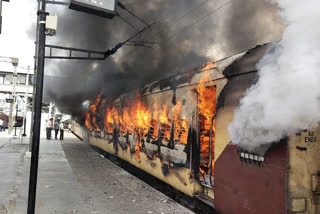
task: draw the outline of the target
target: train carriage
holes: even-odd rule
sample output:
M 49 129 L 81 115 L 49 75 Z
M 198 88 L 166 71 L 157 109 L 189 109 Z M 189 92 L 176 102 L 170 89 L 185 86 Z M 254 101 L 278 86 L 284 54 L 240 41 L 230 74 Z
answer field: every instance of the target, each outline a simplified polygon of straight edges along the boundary
M 107 107 L 106 113 L 98 113 L 102 109 L 106 109 L 105 104 L 100 96 L 90 108 L 86 117 L 87 128 L 81 128 L 78 124 L 73 124 L 73 131 L 81 137 L 87 136 L 90 144 L 118 157 L 156 177 L 189 196 L 195 197 L 207 203 L 223 214 L 248 214 L 319 213 L 320 206 L 320 160 L 317 154 L 320 149 L 319 142 L 319 128 L 299 132 L 294 136 L 289 136 L 279 142 L 270 143 L 249 152 L 231 143 L 228 131 L 228 125 L 232 121 L 234 112 L 247 89 L 257 81 L 258 77 L 256 65 L 268 49 L 270 45 L 261 45 L 253 49 L 224 59 L 216 62 L 209 63 L 198 69 L 184 72 L 160 81 L 154 82 L 146 86 L 138 99 L 133 100 L 129 106 L 127 100 L 132 100 L 132 94 L 123 95 L 113 102 L 111 107 Z M 136 113 L 141 115 L 132 117 L 130 113 L 134 107 Z M 142 120 L 148 120 L 147 124 Z M 148 110 L 148 114 L 143 113 Z

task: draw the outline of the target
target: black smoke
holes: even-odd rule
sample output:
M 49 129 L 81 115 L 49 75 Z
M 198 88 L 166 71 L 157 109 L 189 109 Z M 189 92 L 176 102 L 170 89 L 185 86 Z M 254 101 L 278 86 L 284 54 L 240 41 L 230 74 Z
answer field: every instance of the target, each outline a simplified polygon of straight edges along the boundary
M 154 23 L 150 28 L 133 40 L 138 41 L 146 41 L 157 42 L 149 45 L 153 48 L 124 46 L 114 55 L 103 61 L 46 60 L 45 95 L 45 100 L 55 102 L 60 111 L 78 116 L 83 111 L 82 102 L 86 100 L 92 100 L 98 93 L 102 93 L 104 97 L 114 98 L 123 93 L 139 88 L 148 83 L 200 65 L 208 61 L 221 58 L 250 48 L 256 44 L 277 38 L 281 29 L 281 22 L 275 18 L 276 8 L 265 3 L 261 0 L 235 0 L 208 16 L 204 16 L 229 1 L 223 0 L 184 0 L 180 1 L 158 0 L 140 0 L 139 2 L 132 0 L 123 0 L 122 3 L 129 9 L 149 23 Z M 59 6 L 49 6 L 48 11 L 52 14 L 58 14 L 58 26 L 57 37 L 47 38 L 47 43 L 79 48 L 86 48 L 96 50 L 106 50 L 125 40 L 137 31 L 117 17 L 109 20 L 75 11 Z M 120 15 L 134 25 L 138 29 L 145 27 L 144 23 L 131 16 L 125 11 L 118 9 Z

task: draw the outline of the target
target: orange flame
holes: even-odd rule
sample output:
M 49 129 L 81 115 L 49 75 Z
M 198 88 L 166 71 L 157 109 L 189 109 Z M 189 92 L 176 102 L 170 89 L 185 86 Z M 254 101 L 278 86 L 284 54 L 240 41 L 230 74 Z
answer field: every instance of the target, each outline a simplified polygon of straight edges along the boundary
M 137 128 L 147 129 L 150 125 L 151 119 L 151 115 L 147 107 L 139 100 L 138 100 L 134 102 L 131 109 L 131 118 L 134 125 Z
M 210 62 L 201 68 L 201 71 L 204 72 L 200 81 L 197 88 L 198 96 L 198 109 L 200 117 L 200 167 L 199 169 L 202 174 L 207 175 L 209 171 L 210 165 L 209 159 L 210 153 L 210 136 L 211 120 L 212 122 L 212 151 L 211 158 L 212 156 L 211 168 L 212 176 L 214 172 L 214 150 L 215 134 L 214 136 L 215 130 L 215 119 L 213 119 L 216 113 L 216 90 L 215 86 L 206 87 L 206 83 L 211 79 L 208 73 L 208 71 L 216 67 L 215 63 Z
M 199 114 L 200 114 L 206 118 L 207 120 L 211 120 L 211 119 L 215 114 L 216 104 L 215 100 L 214 102 L 212 101 L 216 99 L 216 94 L 215 90 L 210 89 L 205 86 L 205 83 L 209 81 L 210 79 L 210 77 L 207 71 L 209 70 L 208 67 L 213 66 L 212 63 L 208 63 L 208 65 L 207 65 L 197 88 L 198 94 L 198 102 Z
M 158 121 L 159 113 L 158 109 L 158 105 L 156 101 L 153 105 L 153 114 L 151 115 L 153 115 L 152 119 L 156 121 Z
M 168 117 L 168 107 L 167 105 L 163 105 L 162 111 L 160 115 L 160 118 L 159 119 L 161 124 L 165 124 L 170 125 L 170 123 Z
M 172 117 L 174 121 L 174 137 L 175 141 L 186 144 L 187 143 L 188 125 L 187 120 L 185 119 L 180 119 L 181 114 L 182 104 L 180 100 L 179 99 L 174 107 L 173 106 L 172 113 Z
M 85 123 L 86 127 L 91 131 L 95 129 L 95 130 L 100 131 L 100 129 L 97 123 L 96 118 L 97 107 L 100 103 L 102 94 L 98 94 L 98 96 L 96 98 L 95 103 L 89 106 L 89 110 L 86 114 Z M 91 118 L 92 123 L 91 125 L 90 120 Z
M 109 133 L 109 134 L 113 132 L 114 118 L 113 120 L 112 111 L 112 107 L 110 106 L 108 106 L 106 110 L 105 119 L 105 131 Z
M 163 104 L 161 113 L 159 117 L 161 133 L 161 139 L 163 140 L 167 140 L 167 142 L 170 138 L 171 121 L 169 120 L 168 115 L 168 106 Z
M 120 118 L 120 127 L 121 131 L 126 132 L 128 131 L 131 135 L 131 131 L 133 126 L 130 115 L 130 111 L 128 107 L 124 107 L 122 115 Z
M 85 126 L 91 131 L 94 129 L 90 122 L 90 112 L 88 112 L 90 111 L 86 112 L 85 117 Z

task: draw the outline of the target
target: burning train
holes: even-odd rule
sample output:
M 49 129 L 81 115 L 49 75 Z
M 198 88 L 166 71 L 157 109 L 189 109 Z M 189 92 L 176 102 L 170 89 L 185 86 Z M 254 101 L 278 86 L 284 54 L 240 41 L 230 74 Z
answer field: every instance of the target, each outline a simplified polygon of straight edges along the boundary
M 215 62 L 209 63 L 197 69 L 181 73 L 169 78 L 148 84 L 139 95 L 126 94 L 111 102 L 99 94 L 96 99 L 90 106 L 86 116 L 84 129 L 75 123 L 73 129 L 74 133 L 88 140 L 93 145 L 124 160 L 158 178 L 189 196 L 195 197 L 207 203 L 223 214 L 250 214 L 319 213 L 320 207 L 320 162 L 318 156 L 320 149 L 319 139 L 320 129 L 302 130 L 294 136 L 289 136 L 280 142 L 267 144 L 249 152 L 231 143 L 227 128 L 233 117 L 234 112 L 247 89 L 257 81 L 258 77 L 256 65 L 267 50 L 269 45 L 262 45 L 255 48 Z

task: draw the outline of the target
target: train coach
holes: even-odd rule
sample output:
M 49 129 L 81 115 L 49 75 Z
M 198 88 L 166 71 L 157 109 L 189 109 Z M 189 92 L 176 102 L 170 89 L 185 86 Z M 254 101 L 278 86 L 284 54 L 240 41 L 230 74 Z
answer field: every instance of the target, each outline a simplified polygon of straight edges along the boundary
M 258 77 L 256 65 L 266 52 L 270 45 L 262 45 L 216 62 L 209 63 L 198 69 L 181 73 L 166 79 L 151 83 L 144 88 L 140 96 L 124 95 L 111 103 L 99 95 L 87 112 L 85 124 L 81 127 L 74 122 L 73 129 L 74 133 L 81 137 L 88 139 L 89 143 L 132 164 L 186 194 L 199 199 L 212 206 L 219 212 L 223 214 L 268 214 L 301 213 L 307 214 L 320 213 L 320 160 L 319 127 L 311 130 L 303 130 L 278 142 L 271 143 L 257 149 L 253 152 L 246 151 L 230 142 L 227 126 L 232 121 L 234 112 L 238 106 L 247 89 L 257 81 Z

